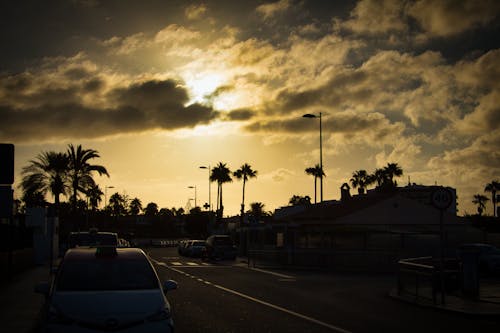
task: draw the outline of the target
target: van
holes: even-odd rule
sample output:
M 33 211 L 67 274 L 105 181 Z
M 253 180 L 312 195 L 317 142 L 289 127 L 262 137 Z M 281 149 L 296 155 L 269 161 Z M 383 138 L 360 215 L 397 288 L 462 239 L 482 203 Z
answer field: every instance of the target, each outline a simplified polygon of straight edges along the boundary
M 232 259 L 232 260 L 236 259 L 237 254 L 237 250 L 232 240 L 229 236 L 225 235 L 213 235 L 208 237 L 206 241 L 205 248 L 205 256 L 211 259 Z

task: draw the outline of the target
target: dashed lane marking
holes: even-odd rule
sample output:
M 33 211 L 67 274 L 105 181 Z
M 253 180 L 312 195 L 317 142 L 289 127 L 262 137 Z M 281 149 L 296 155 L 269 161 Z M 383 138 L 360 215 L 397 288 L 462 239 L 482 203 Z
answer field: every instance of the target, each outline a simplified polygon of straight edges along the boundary
M 283 274 L 277 273 L 275 272 L 262 269 L 254 268 L 251 267 L 248 269 L 252 270 L 268 274 L 272 275 L 286 279 L 295 279 L 295 277 Z
M 327 328 L 333 331 L 341 333 L 352 333 L 352 332 L 339 327 L 299 313 L 279 306 L 256 298 L 228 288 L 218 285 L 184 272 L 176 268 L 169 266 L 162 262 L 151 259 L 159 265 L 166 267 L 171 270 L 196 280 L 207 285 L 210 285 L 216 288 L 240 297 L 266 306 L 313 323 Z M 273 275 L 278 275 L 285 276 L 288 278 L 294 278 L 285 275 L 268 271 L 264 271 L 267 273 L 273 273 Z

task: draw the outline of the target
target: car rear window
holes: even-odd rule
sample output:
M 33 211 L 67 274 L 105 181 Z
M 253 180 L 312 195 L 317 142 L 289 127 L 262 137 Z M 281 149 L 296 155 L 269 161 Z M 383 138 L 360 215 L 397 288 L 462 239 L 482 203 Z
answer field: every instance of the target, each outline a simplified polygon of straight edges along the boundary
M 57 285 L 56 289 L 60 291 L 89 291 L 112 290 L 127 290 L 150 289 L 155 289 L 159 288 L 157 279 L 152 267 L 146 260 L 120 260 L 105 258 L 107 259 L 83 260 L 76 260 L 63 263 L 57 281 Z
M 84 233 L 80 233 L 76 234 L 71 234 L 69 237 L 69 246 L 72 248 L 78 246 L 88 246 L 105 245 L 116 246 L 118 242 L 116 235 L 112 234 L 108 234 L 100 233 L 96 234 Z

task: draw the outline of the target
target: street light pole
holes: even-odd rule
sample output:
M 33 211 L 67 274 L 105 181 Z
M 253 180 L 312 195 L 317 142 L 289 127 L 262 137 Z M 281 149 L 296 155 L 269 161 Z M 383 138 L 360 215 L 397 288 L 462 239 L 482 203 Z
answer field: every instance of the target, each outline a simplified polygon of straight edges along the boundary
M 108 203 L 107 202 L 107 189 L 112 189 L 115 187 L 113 186 L 106 186 L 105 189 L 105 197 L 104 204 L 104 208 L 106 207 Z
M 208 202 L 210 211 L 212 211 L 211 198 L 211 185 L 210 176 L 211 168 L 209 164 L 207 168 L 207 166 L 201 166 L 198 168 L 203 169 L 207 169 L 208 171 L 208 183 L 209 187 L 208 188 Z
M 320 134 L 320 139 L 319 137 L 320 143 L 320 167 L 321 171 L 320 178 L 320 202 L 323 202 L 323 172 L 322 145 L 322 112 L 319 112 L 319 116 L 318 116 L 314 114 L 304 114 L 303 117 L 306 118 L 319 118 Z
M 193 189 L 194 189 L 195 193 L 194 202 L 195 200 L 195 209 L 197 206 L 197 191 L 196 186 L 188 186 L 188 188 Z

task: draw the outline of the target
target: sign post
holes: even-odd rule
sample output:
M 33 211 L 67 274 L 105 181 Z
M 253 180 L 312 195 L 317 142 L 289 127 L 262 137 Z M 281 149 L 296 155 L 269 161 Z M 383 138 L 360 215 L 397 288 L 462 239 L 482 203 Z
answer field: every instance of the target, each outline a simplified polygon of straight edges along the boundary
M 451 191 L 443 187 L 438 187 L 432 194 L 432 204 L 440 210 L 440 273 L 441 295 L 441 304 L 445 306 L 445 288 L 444 265 L 444 212 L 451 204 L 453 200 L 453 195 Z

